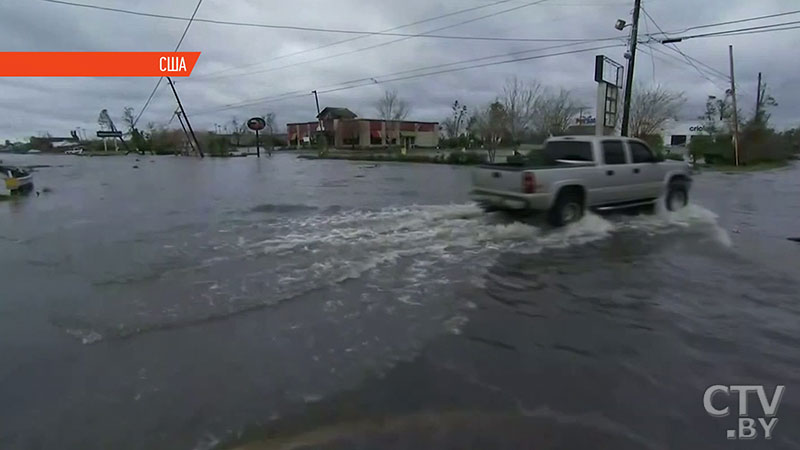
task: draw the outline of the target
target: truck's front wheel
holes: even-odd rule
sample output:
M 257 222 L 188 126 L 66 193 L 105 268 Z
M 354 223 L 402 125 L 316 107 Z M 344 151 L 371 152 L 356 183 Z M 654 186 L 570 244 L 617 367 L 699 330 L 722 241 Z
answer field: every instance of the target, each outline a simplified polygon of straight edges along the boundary
M 685 207 L 688 203 L 688 190 L 686 184 L 680 181 L 674 181 L 669 184 L 665 201 L 666 201 L 666 206 L 669 211 L 676 211 Z
M 555 203 L 549 212 L 548 219 L 551 225 L 558 227 L 579 221 L 583 217 L 584 211 L 584 205 L 582 196 L 577 192 L 568 191 L 560 194 Z

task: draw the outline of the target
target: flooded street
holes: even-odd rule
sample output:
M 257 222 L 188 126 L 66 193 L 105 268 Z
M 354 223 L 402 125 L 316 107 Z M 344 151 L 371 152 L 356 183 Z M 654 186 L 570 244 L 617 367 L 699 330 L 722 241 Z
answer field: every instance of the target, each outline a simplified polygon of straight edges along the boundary
M 800 448 L 800 245 L 786 239 L 800 234 L 800 167 L 752 174 L 703 173 L 695 176 L 691 206 L 675 214 L 599 217 L 592 214 L 566 229 L 552 230 L 537 222 L 515 222 L 496 214 L 487 215 L 467 200 L 471 169 L 456 166 L 305 161 L 286 153 L 267 158 L 198 159 L 140 156 L 95 158 L 3 155 L 4 163 L 44 166 L 33 174 L 41 195 L 0 203 L 0 449 L 431 448 L 592 448 L 635 449 Z M 736 427 L 736 400 L 730 396 L 731 416 L 713 419 L 703 408 L 703 391 L 715 385 L 751 384 L 786 387 L 771 440 L 728 441 L 725 431 Z M 761 417 L 755 395 L 751 396 L 752 417 Z

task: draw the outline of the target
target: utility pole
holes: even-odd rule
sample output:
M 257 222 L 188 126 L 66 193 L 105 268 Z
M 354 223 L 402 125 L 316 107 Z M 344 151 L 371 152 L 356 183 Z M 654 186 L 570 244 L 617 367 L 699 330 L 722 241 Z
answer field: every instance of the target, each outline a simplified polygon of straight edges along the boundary
M 204 156 L 202 150 L 187 116 L 178 95 L 173 82 L 172 83 L 171 77 L 166 77 L 171 88 L 175 96 L 178 106 L 183 117 L 196 146 L 200 157 L 203 158 Z
M 324 124 L 322 119 L 320 116 L 321 113 L 319 103 L 317 89 L 312 91 L 315 97 L 317 113 L 318 123 L 318 129 L 317 133 L 318 143 L 319 145 L 319 141 L 320 135 L 324 138 Z M 325 142 L 323 146 L 323 151 L 327 151 L 327 142 Z
M 193 152 L 196 151 L 195 147 L 189 134 L 185 126 L 179 109 L 177 109 L 174 113 L 177 117 L 182 128 L 184 132 L 184 134 L 190 147 Z
M 621 132 L 621 136 L 628 136 L 633 83 L 634 71 L 636 54 L 638 37 L 638 28 L 641 5 L 641 0 L 635 0 L 633 15 L 633 19 L 630 42 L 628 65 L 626 77 L 626 85 L 624 95 L 623 117 L 622 121 Z
M 740 162 L 739 134 L 738 115 L 736 94 L 734 66 L 733 45 L 729 45 L 730 70 L 732 103 L 733 111 L 734 139 L 735 166 L 739 166 Z
M 760 71 L 758 74 L 758 88 L 757 92 L 756 103 L 755 116 L 757 120 L 760 120 L 760 111 L 762 100 L 761 96 L 762 88 L 761 89 L 762 83 L 762 74 Z

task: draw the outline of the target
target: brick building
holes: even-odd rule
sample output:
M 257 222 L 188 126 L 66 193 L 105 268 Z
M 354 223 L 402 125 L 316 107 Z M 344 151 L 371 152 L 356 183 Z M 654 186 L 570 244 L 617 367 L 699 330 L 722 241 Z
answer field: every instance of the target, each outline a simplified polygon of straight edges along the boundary
M 288 144 L 299 148 L 303 143 L 311 143 L 321 125 L 323 131 L 329 143 L 338 148 L 377 148 L 389 146 L 401 146 L 405 148 L 424 147 L 437 147 L 439 138 L 438 122 L 406 121 L 385 121 L 381 119 L 374 119 L 358 118 L 356 114 L 346 108 L 335 108 L 327 107 L 318 114 L 318 121 L 287 124 Z

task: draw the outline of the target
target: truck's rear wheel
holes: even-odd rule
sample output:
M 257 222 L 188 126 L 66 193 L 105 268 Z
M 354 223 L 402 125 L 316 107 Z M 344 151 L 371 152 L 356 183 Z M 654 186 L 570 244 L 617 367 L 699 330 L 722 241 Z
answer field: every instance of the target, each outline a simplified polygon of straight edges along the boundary
M 677 211 L 688 205 L 688 190 L 685 183 L 678 181 L 674 181 L 669 184 L 665 201 L 667 209 L 670 211 Z
M 579 221 L 583 217 L 584 211 L 584 205 L 582 197 L 578 192 L 563 192 L 559 195 L 555 203 L 549 212 L 548 219 L 551 225 L 559 227 Z

